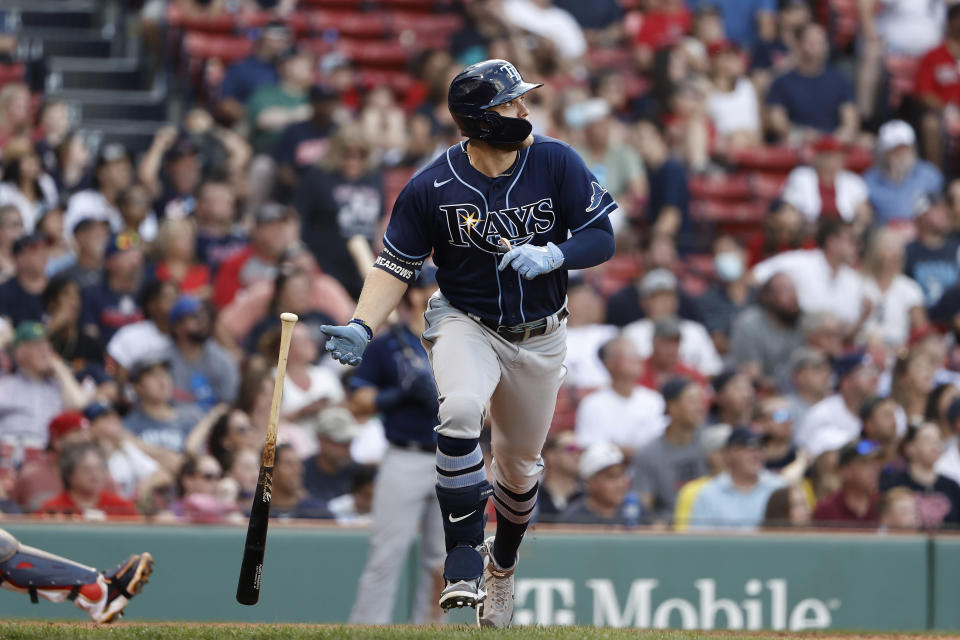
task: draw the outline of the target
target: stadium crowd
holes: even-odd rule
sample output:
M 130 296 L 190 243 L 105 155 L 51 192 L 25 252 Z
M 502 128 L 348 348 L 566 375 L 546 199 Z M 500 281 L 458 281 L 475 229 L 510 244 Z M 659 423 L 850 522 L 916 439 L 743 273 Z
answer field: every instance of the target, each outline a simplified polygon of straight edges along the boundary
M 322 0 L 150 0 L 142 7 L 141 31 L 154 71 L 185 74 L 181 121 L 159 131 L 139 155 L 113 142 L 91 149 L 68 104 L 32 93 L 26 83 L 10 82 L 0 89 L 0 345 L 0 507 L 4 512 L 101 518 L 146 516 L 157 521 L 244 522 L 255 485 L 271 398 L 281 310 L 298 313 L 284 390 L 271 515 L 362 524 L 369 520 L 377 464 L 388 444 L 379 415 L 386 404 L 435 411 L 436 395 L 428 375 L 416 370 L 398 386 L 380 389 L 373 368 L 358 374 L 325 356 L 319 325 L 346 321 L 379 244 L 393 198 L 410 175 L 460 138 L 444 102 L 449 81 L 466 63 L 502 57 L 545 85 L 527 100 L 535 132 L 569 141 L 616 200 L 617 255 L 606 265 L 570 275 L 567 374 L 547 446 L 537 522 L 702 529 L 816 525 L 933 530 L 960 525 L 960 78 L 960 5 L 941 0 L 863 0 L 855 5 L 827 0 L 441 0 L 421 20 L 453 25 L 442 44 L 421 46 L 398 73 L 375 75 L 358 62 L 363 47 L 338 47 L 335 20 L 320 39 L 304 37 L 298 21 Z M 226 19 L 250 55 L 212 56 L 168 70 L 167 46 Z M 0 62 L 15 63 L 16 32 L 0 33 Z M 358 17 L 379 16 L 378 2 L 355 2 Z M 412 324 L 419 301 L 409 299 L 398 321 Z M 418 288 L 435 288 L 427 269 Z

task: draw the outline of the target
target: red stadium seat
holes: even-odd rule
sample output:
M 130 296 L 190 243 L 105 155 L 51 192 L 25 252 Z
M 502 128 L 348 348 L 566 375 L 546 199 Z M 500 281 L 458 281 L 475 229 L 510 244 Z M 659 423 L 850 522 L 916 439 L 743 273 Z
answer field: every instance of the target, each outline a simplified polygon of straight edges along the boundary
M 730 202 L 718 200 L 698 200 L 691 203 L 691 213 L 696 220 L 721 224 L 726 223 L 758 223 L 763 220 L 767 210 L 763 203 L 749 202 Z
M 412 31 L 418 34 L 433 34 L 443 36 L 448 38 L 463 26 L 463 18 L 457 14 L 449 14 L 427 15 L 415 13 L 397 12 L 391 15 L 391 28 L 394 33 L 399 34 L 405 31 Z
M 731 161 L 742 168 L 765 172 L 780 173 L 788 172 L 798 165 L 800 160 L 796 150 L 789 147 L 777 146 L 765 146 L 732 151 L 729 155 Z
M 357 78 L 358 84 L 366 88 L 373 88 L 381 86 L 388 86 L 399 96 L 401 96 L 411 89 L 416 82 L 414 77 L 408 73 L 402 71 L 376 70 L 365 70 L 357 74 Z
M 301 8 L 309 7 L 334 10 L 340 10 L 359 11 L 365 0 L 298 0 Z
M 782 175 L 770 174 L 759 172 L 750 176 L 750 189 L 752 197 L 758 200 L 769 202 L 779 198 L 786 182 L 786 176 Z
M 398 43 L 394 42 L 360 41 L 351 41 L 345 40 L 337 43 L 336 48 L 349 58 L 358 66 L 362 68 L 371 68 L 376 70 L 393 69 L 403 69 L 412 53 L 409 49 Z
M 630 49 L 626 48 L 608 48 L 592 47 L 587 52 L 586 57 L 588 65 L 591 69 L 598 70 L 607 70 L 615 68 L 624 68 L 629 66 L 632 60 L 633 55 Z
M 283 18 L 283 21 L 291 31 L 298 38 L 302 38 L 311 32 L 313 25 L 311 13 L 297 12 Z M 244 15 L 241 21 L 241 28 L 246 29 L 261 28 L 270 22 L 278 19 L 277 16 L 269 12 L 259 12 Z
M 380 39 L 386 36 L 389 21 L 389 17 L 382 13 L 326 12 L 325 10 L 311 14 L 311 19 L 313 30 L 319 33 L 332 29 L 336 31 L 343 37 L 357 39 Z
M 453 6 L 454 0 L 377 0 L 377 3 L 381 9 L 389 10 L 419 12 L 428 14 L 436 12 L 439 9 L 448 8 Z
M 189 15 L 178 6 L 174 4 L 168 8 L 167 17 L 171 26 L 175 26 L 187 31 L 220 34 L 232 34 L 236 32 L 239 22 L 237 16 L 227 13 L 212 15 L 207 14 Z
M 24 81 L 25 66 L 21 63 L 16 63 L 9 65 L 0 65 L 0 87 L 5 86 L 3 85 Z
M 253 49 L 253 42 L 245 37 L 223 36 L 215 36 L 203 33 L 188 32 L 184 38 L 184 49 L 187 55 L 191 58 L 202 60 L 216 58 L 227 64 L 237 61 L 250 55 Z
M 851 171 L 858 173 L 862 173 L 872 165 L 874 160 L 874 156 L 872 150 L 858 147 L 849 151 L 846 156 L 846 168 Z
M 688 180 L 692 198 L 699 199 L 734 201 L 747 201 L 750 197 L 749 178 L 744 174 L 726 175 L 720 174 L 715 176 L 695 177 Z

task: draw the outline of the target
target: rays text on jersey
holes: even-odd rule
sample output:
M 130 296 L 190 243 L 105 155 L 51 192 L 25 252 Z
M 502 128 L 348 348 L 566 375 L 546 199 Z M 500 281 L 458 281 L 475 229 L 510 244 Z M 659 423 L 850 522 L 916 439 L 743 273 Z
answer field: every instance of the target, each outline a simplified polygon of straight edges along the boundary
M 500 238 L 507 238 L 514 247 L 527 243 L 538 233 L 544 233 L 553 228 L 556 218 L 551 198 L 544 198 L 535 202 L 515 207 L 485 213 L 478 207 L 471 203 L 440 205 L 441 210 L 445 216 L 451 245 L 459 247 L 467 247 L 471 245 L 484 252 L 496 254 L 502 253 Z

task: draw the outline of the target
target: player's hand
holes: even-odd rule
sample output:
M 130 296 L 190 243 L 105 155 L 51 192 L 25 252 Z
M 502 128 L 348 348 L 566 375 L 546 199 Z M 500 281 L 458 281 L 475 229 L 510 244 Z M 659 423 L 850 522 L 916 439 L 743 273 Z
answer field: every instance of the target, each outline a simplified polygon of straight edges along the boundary
M 341 326 L 325 325 L 319 327 L 321 331 L 329 337 L 325 347 L 326 351 L 330 352 L 333 358 L 344 364 L 356 366 L 361 363 L 362 355 L 369 341 L 365 330 L 356 324 L 349 324 Z
M 552 242 L 548 242 L 546 246 L 533 246 L 528 244 L 513 248 L 503 255 L 499 265 L 499 270 L 503 271 L 507 266 L 511 266 L 524 278 L 529 280 L 558 268 L 564 263 L 564 256 L 561 250 Z

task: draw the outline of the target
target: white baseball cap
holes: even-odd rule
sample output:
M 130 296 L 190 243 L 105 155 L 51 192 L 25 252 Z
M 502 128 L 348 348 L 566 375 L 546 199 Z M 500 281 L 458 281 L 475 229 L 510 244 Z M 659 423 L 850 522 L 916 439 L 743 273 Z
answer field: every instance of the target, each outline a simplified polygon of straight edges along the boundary
M 909 124 L 902 120 L 891 120 L 880 127 L 877 139 L 877 150 L 880 156 L 900 146 L 914 146 L 916 142 L 916 136 L 914 130 Z
M 581 455 L 579 463 L 579 474 L 582 480 L 586 480 L 604 469 L 624 462 L 624 457 L 622 451 L 615 445 L 605 441 L 591 444 Z
M 611 108 L 608 102 L 602 98 L 593 98 L 584 101 L 572 104 L 566 108 L 564 115 L 567 125 L 575 129 L 579 129 L 598 121 L 608 116 L 611 112 Z

